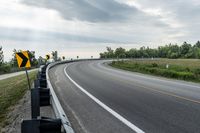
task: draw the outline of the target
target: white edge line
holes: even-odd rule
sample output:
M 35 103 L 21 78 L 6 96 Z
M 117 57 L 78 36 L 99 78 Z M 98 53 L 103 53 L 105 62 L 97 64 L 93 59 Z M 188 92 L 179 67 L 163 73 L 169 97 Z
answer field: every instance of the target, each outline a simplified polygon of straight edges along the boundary
M 110 113 L 119 120 L 130 128 L 134 131 L 138 133 L 146 133 L 140 129 L 136 126 L 127 120 L 122 116 L 103 103 L 98 99 L 88 92 L 82 87 L 78 84 L 70 77 L 66 71 L 67 67 L 67 65 L 64 69 L 64 72 L 68 79 L 76 86 L 84 93 L 93 100 L 99 105 L 103 108 Z

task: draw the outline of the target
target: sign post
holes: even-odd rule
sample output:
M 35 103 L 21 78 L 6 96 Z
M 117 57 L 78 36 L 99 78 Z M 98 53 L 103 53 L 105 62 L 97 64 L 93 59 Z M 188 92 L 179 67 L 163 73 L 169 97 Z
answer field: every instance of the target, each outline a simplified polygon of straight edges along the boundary
M 30 90 L 31 88 L 29 76 L 26 68 L 25 72 L 26 70 L 26 73 L 28 84 Z
M 18 63 L 18 67 L 21 68 L 25 68 L 27 78 L 29 89 L 31 89 L 30 80 L 28 75 L 27 68 L 30 68 L 31 66 L 30 59 L 28 55 L 28 52 L 27 51 L 24 51 L 16 53 L 16 58 Z

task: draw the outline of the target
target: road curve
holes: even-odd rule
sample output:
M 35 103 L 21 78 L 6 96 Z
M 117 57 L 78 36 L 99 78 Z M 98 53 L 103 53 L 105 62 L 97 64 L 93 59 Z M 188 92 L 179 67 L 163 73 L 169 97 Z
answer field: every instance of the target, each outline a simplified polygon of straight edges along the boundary
M 200 85 L 193 83 L 163 78 L 125 71 L 109 67 L 104 61 L 82 61 L 67 64 L 59 65 L 50 69 L 49 75 L 53 86 L 66 113 L 69 117 L 76 132 L 87 133 L 125 133 L 140 132 L 137 130 L 133 130 L 124 122 L 119 119 L 113 114 L 104 108 L 80 89 L 80 87 L 97 99 L 102 103 L 114 111 L 126 120 L 142 131 L 149 133 L 200 133 Z

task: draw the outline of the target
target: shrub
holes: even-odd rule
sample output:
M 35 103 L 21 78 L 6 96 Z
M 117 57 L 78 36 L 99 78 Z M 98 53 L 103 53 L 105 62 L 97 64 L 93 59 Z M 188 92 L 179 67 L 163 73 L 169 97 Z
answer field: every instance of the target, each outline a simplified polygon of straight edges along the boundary
M 195 75 L 193 73 L 187 72 L 180 72 L 178 73 L 180 78 L 186 80 L 194 80 L 195 79 Z
M 0 68 L 0 74 L 2 74 L 7 73 L 11 71 L 11 67 L 9 65 L 3 64 L 5 65 L 1 65 Z
M 140 73 L 145 73 L 162 76 L 165 77 L 173 78 L 178 79 L 194 81 L 200 81 L 200 68 L 196 68 L 196 69 L 188 67 L 186 67 L 182 65 L 170 65 L 172 66 L 168 69 L 165 68 L 165 66 L 157 64 L 158 63 L 140 63 L 136 62 L 132 63 L 125 61 L 127 62 L 115 62 L 115 64 L 111 64 L 115 67 L 131 71 L 142 72 Z
M 152 67 L 158 67 L 158 64 L 156 63 L 152 63 Z
M 199 77 L 200 75 L 200 68 L 198 68 L 194 70 L 194 73 L 196 77 Z
M 113 66 L 115 63 L 116 65 L 116 61 L 112 61 Z
M 190 72 L 190 68 L 186 67 L 186 71 L 189 72 Z

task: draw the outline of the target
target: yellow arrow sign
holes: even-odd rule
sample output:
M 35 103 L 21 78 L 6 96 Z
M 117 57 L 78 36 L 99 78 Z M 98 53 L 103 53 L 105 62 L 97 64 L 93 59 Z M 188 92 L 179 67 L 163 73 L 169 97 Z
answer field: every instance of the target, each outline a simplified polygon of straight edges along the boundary
M 46 60 L 49 60 L 50 59 L 50 55 L 46 55 Z
M 27 67 L 25 68 L 30 68 L 31 67 L 30 60 L 28 54 L 28 52 L 27 51 L 24 51 L 16 53 L 16 58 L 18 63 L 18 67 L 20 68 Z

